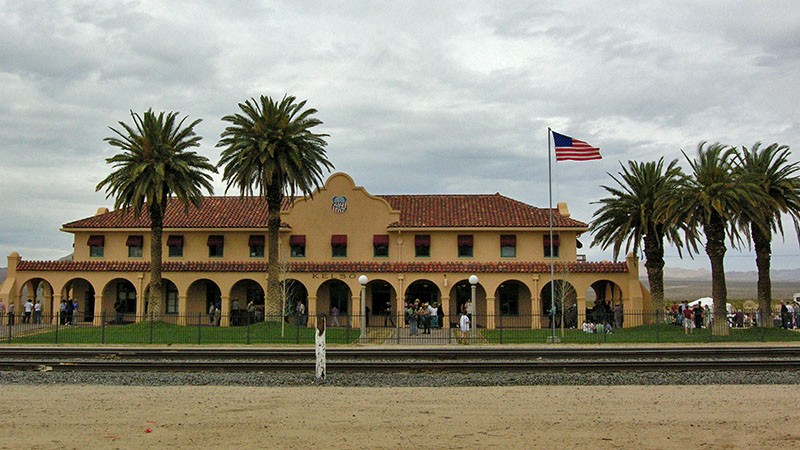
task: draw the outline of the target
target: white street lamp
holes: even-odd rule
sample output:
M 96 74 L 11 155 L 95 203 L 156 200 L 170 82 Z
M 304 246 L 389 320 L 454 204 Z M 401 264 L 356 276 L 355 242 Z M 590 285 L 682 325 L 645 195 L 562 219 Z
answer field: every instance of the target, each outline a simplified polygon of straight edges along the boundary
M 476 294 L 476 290 L 479 280 L 476 275 L 471 275 L 468 280 L 471 286 L 471 311 L 468 310 L 468 314 L 471 314 L 470 320 L 472 328 L 475 332 L 476 339 L 477 337 L 477 315 Z
M 360 336 L 361 340 L 366 339 L 366 306 L 365 302 L 366 298 L 366 285 L 368 282 L 368 278 L 365 274 L 358 277 L 358 281 L 361 285 L 360 300 L 361 319 L 360 328 L 361 332 Z

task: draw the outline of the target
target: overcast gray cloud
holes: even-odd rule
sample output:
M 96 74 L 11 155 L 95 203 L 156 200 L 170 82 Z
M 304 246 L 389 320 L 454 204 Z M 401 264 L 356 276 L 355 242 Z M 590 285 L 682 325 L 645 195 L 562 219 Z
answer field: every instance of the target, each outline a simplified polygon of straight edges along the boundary
M 93 189 L 109 170 L 104 160 L 115 152 L 102 140 L 119 121 L 130 122 L 130 111 L 173 110 L 203 121 L 197 130 L 204 138 L 199 151 L 216 163 L 220 151 L 214 147 L 224 126 L 220 117 L 237 111 L 237 103 L 264 94 L 280 98 L 285 92 L 310 102 L 330 135 L 328 151 L 332 162 L 372 193 L 500 193 L 544 208 L 548 203 L 547 126 L 601 147 L 603 161 L 554 164 L 554 201 L 568 201 L 573 217 L 588 222 L 602 193 L 599 185 L 612 183 L 606 172 L 617 173 L 620 161 L 682 158 L 680 148 L 691 154 L 702 140 L 749 146 L 758 140 L 797 146 L 800 135 L 796 111 L 800 93 L 795 79 L 800 70 L 800 12 L 791 1 L 581 2 L 364 2 L 178 1 L 70 2 L 0 1 L 0 190 L 0 254 L 19 251 L 25 259 L 52 259 L 71 253 L 71 236 L 58 231 L 60 224 L 93 214 L 97 207 L 113 203 Z M 774 244 L 774 268 L 800 268 L 800 249 L 795 235 Z M 730 253 L 725 266 L 732 270 L 753 270 L 753 257 L 746 251 Z M 680 261 L 672 249 L 666 263 L 678 267 L 708 267 L 706 257 Z M 611 259 L 611 253 L 584 247 L 590 260 Z M 217 176 L 215 194 L 224 194 L 225 187 Z

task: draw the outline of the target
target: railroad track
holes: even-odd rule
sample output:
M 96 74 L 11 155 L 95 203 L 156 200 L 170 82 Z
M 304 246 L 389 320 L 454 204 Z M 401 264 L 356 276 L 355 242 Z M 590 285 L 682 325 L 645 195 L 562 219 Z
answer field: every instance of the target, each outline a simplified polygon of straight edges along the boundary
M 729 370 L 800 370 L 800 347 L 706 347 L 684 348 L 582 348 L 562 349 L 477 347 L 471 348 L 443 349 L 436 347 L 420 348 L 353 348 L 329 349 L 327 353 L 327 370 L 343 372 L 485 372 L 498 371 L 549 372 Z M 150 348 L 90 348 L 86 347 L 64 348 L 0 347 L 0 371 L 182 372 L 245 372 L 314 371 L 314 350 L 307 348 L 273 349 L 257 348 L 198 348 L 176 349 Z

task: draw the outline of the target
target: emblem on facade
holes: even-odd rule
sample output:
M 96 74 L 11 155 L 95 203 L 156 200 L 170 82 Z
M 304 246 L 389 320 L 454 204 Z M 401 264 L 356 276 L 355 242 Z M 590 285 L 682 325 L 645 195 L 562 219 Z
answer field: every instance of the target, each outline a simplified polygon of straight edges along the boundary
M 332 196 L 332 211 L 335 213 L 342 213 L 346 212 L 347 208 L 347 200 L 345 196 Z

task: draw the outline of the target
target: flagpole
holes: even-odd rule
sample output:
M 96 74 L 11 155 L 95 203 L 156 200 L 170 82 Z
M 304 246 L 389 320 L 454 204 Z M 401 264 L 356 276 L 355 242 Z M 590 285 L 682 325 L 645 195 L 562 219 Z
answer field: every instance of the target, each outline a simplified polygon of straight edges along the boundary
M 552 194 L 551 143 L 551 129 L 549 126 L 547 131 L 548 153 L 548 159 L 549 213 L 549 235 L 550 257 L 550 275 L 551 301 L 550 318 L 552 331 L 551 342 L 556 343 L 555 330 L 555 319 L 557 310 L 555 300 L 554 270 L 553 251 L 553 215 Z

